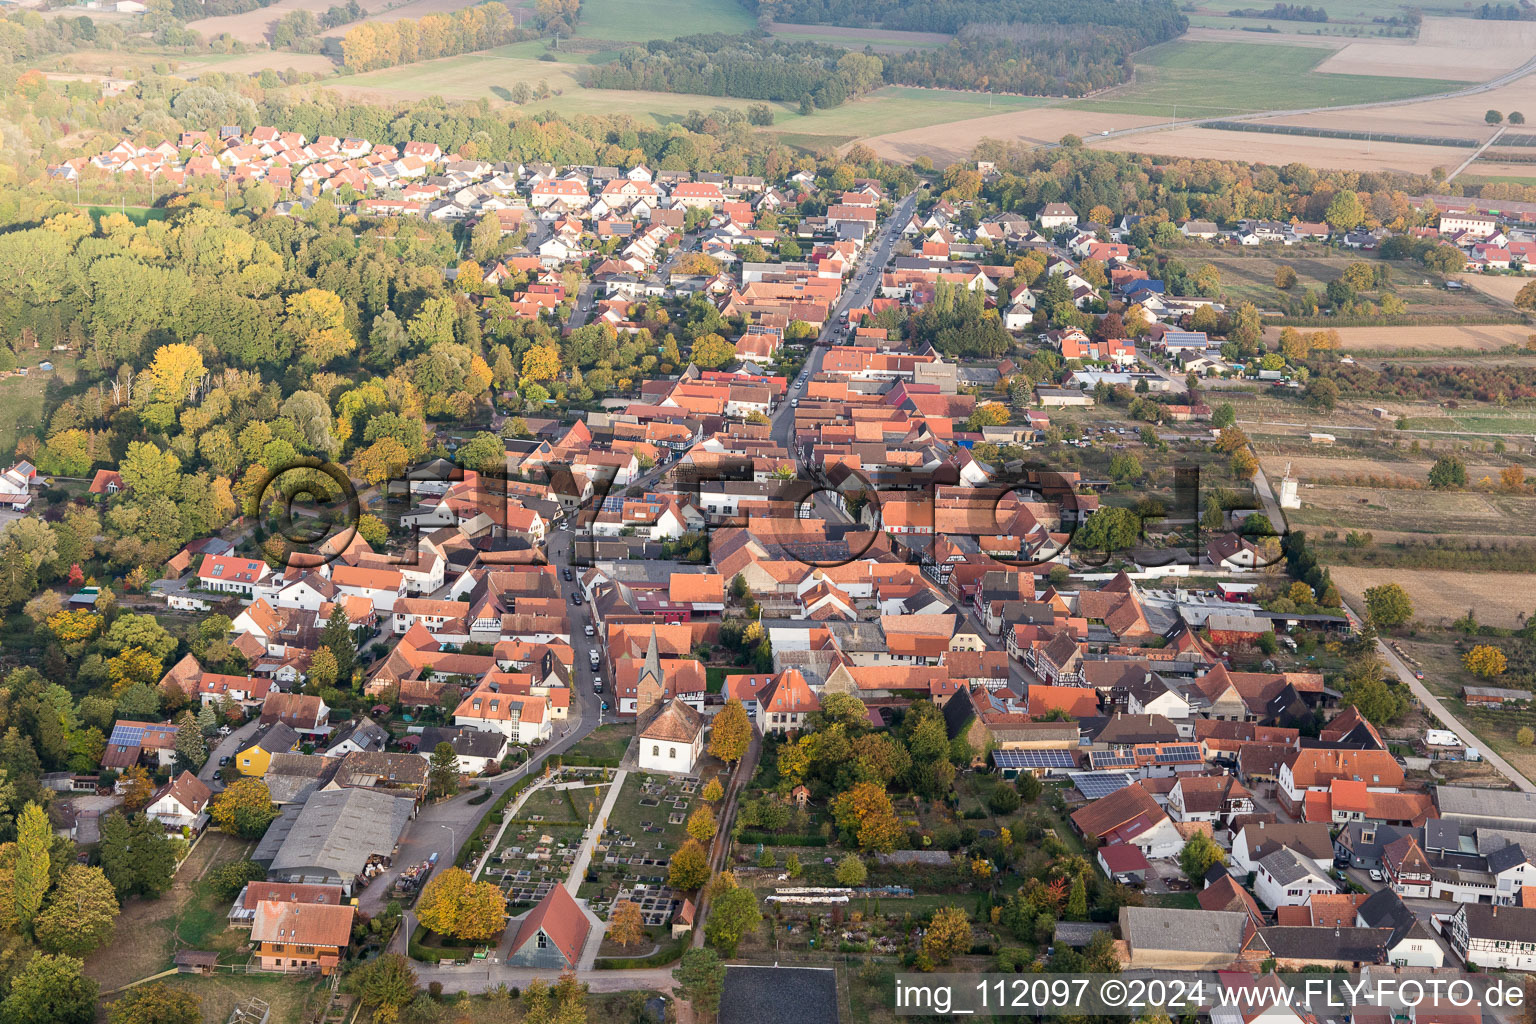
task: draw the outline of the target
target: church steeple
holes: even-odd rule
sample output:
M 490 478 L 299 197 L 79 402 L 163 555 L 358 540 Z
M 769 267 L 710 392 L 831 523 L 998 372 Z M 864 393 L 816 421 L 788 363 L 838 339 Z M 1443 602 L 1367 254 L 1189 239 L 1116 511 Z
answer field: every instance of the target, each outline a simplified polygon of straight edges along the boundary
M 653 626 L 645 655 L 636 680 L 635 693 L 636 691 L 637 714 L 642 713 L 653 705 L 661 703 L 665 695 L 665 678 L 660 662 L 658 639 L 656 631 Z

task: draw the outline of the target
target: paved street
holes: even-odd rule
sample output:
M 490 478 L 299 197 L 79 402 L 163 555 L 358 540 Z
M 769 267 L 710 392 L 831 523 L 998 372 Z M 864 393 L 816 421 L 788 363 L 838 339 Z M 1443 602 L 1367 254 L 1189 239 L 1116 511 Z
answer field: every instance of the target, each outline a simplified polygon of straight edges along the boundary
M 214 773 L 219 770 L 219 759 L 226 756 L 232 758 L 259 729 L 259 719 L 253 718 L 219 740 L 211 750 L 207 761 L 198 773 L 198 778 L 216 792 L 224 788 L 224 782 L 214 779 Z M 231 780 L 237 776 L 237 770 L 232 763 L 223 769 L 222 773 L 226 781 Z

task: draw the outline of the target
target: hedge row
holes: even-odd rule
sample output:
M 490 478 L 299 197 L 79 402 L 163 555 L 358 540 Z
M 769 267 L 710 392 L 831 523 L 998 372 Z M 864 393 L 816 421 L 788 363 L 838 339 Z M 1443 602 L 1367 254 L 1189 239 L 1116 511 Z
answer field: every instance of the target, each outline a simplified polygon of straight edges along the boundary
M 735 840 L 742 845 L 759 844 L 770 846 L 824 847 L 830 844 L 830 838 L 816 834 L 781 834 L 752 831 L 742 831 Z

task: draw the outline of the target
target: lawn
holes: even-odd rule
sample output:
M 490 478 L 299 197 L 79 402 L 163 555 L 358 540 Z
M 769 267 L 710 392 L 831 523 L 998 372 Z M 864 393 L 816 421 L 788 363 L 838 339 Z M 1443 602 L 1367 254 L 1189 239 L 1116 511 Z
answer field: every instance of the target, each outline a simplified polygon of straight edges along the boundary
M 615 40 L 638 44 L 651 40 L 706 33 L 742 34 L 756 26 L 756 19 L 734 0 L 648 0 L 641 13 L 634 4 L 622 0 L 584 0 L 581 7 L 581 16 L 575 35 L 583 39 Z
M 621 759 L 635 731 L 633 724 L 627 723 L 614 723 L 601 726 L 570 748 L 565 754 L 577 757 L 617 761 Z
M 1448 81 L 1316 73 L 1312 69 L 1332 54 L 1328 49 L 1256 43 L 1216 43 L 1173 41 L 1149 49 L 1137 55 L 1136 81 L 1093 99 L 1072 102 L 1074 108 L 1104 112 L 1167 115 L 1173 117 L 1220 116 L 1273 109 L 1278 103 L 1288 108 L 1323 107 L 1410 97 L 1447 91 L 1457 84 Z
M 774 129 L 805 135 L 826 135 L 856 138 L 991 115 L 1037 108 L 1056 101 L 1038 97 L 1004 96 L 939 89 L 888 86 L 859 99 L 803 117 L 796 112 L 778 113 Z
M 225 930 L 227 905 L 214 900 L 203 879 L 209 869 L 246 855 L 255 845 L 215 832 L 207 832 L 177 871 L 174 888 L 159 899 L 129 899 L 116 922 L 113 941 L 87 959 L 86 972 L 107 992 L 170 967 L 172 954 L 176 949 L 204 949 L 232 955 L 248 937 L 248 933 Z
M 33 369 L 27 377 L 11 376 L 0 381 L 0 450 L 8 459 L 14 451 L 22 429 L 41 424 L 45 391 L 53 376 Z

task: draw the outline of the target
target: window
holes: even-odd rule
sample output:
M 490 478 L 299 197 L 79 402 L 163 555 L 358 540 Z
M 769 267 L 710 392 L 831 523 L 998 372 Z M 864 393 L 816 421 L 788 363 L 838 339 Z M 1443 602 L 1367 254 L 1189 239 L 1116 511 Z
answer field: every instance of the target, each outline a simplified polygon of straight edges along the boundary
M 653 756 L 659 756 L 659 745 L 653 744 Z
M 675 759 L 677 754 L 677 750 L 675 746 L 669 746 L 669 758 Z

